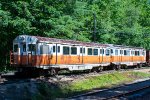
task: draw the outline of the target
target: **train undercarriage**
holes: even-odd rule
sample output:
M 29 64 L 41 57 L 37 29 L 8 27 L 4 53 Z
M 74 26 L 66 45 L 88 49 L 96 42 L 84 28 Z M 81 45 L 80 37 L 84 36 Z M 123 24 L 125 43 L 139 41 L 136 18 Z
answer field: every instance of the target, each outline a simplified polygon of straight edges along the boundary
M 17 70 L 16 75 L 27 76 L 34 76 L 32 77 L 36 76 L 34 77 L 39 76 L 54 76 L 59 74 L 59 72 L 65 71 L 66 73 L 66 71 L 70 73 L 71 72 L 89 72 L 87 73 L 94 72 L 100 72 L 108 70 L 119 70 L 123 69 L 136 68 L 147 67 L 149 66 L 150 68 L 150 64 L 148 63 L 139 63 L 135 65 L 131 66 L 127 66 L 126 64 L 115 64 L 111 63 L 110 65 L 106 66 L 95 66 L 90 69 L 89 67 L 89 69 L 75 70 L 69 70 L 69 68 L 63 68 L 65 67 L 61 68 L 55 67 L 50 67 L 46 69 L 41 68 L 37 67 L 28 67 L 30 66 L 26 67 L 28 66 L 24 67 L 26 66 L 20 67 L 22 66 L 17 66 L 16 69 Z M 83 64 L 82 66 L 84 66 Z

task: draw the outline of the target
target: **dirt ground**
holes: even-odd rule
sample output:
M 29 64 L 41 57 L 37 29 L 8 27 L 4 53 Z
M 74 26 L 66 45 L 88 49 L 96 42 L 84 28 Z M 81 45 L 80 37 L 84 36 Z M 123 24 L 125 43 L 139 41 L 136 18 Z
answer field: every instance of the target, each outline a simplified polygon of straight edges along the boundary
M 148 69 L 143 69 L 137 70 L 139 69 L 133 71 L 138 72 L 150 73 L 150 68 Z

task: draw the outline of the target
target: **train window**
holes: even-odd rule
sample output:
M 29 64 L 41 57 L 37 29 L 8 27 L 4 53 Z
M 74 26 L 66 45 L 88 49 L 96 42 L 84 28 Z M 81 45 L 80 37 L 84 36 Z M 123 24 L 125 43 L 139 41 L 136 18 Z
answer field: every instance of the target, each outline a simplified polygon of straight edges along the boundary
M 71 54 L 76 55 L 77 53 L 77 48 L 75 47 L 71 47 Z
M 36 49 L 35 44 L 28 44 L 28 51 L 35 51 L 36 50 L 35 47 Z
M 80 48 L 80 53 L 82 53 L 82 48 Z
M 123 50 L 120 50 L 120 54 L 122 55 L 123 54 Z
M 137 56 L 137 51 L 135 51 L 135 56 Z
M 127 55 L 127 50 L 124 50 L 124 55 Z
M 130 56 L 130 50 L 127 50 L 127 55 Z
M 40 46 L 40 54 L 43 54 L 43 46 Z
M 17 50 L 18 48 L 18 44 L 15 44 L 14 47 L 14 52 L 15 52 L 19 51 Z
M 111 50 L 107 49 L 104 51 L 106 52 L 106 56 L 109 56 L 110 55 L 110 51 Z
M 49 49 L 49 46 L 47 45 L 41 45 L 40 50 L 40 54 L 48 54 L 49 52 L 48 53 Z
M 131 55 L 133 55 L 133 51 L 131 51 Z
M 135 51 L 131 51 L 131 55 L 135 55 Z
M 23 44 L 23 52 L 26 52 L 26 44 Z
M 92 48 L 88 48 L 88 55 L 92 55 Z
M 94 49 L 94 55 L 98 55 L 98 49 Z
M 85 48 L 80 47 L 82 48 L 80 48 L 80 53 L 85 53 Z
M 118 50 L 115 50 L 115 55 L 118 55 Z
M 60 53 L 60 46 L 57 46 L 57 52 Z
M 142 55 L 145 56 L 145 52 L 143 50 Z
M 56 47 L 57 46 L 53 46 L 53 52 L 56 52 L 56 49 L 55 51 Z
M 104 54 L 104 49 L 100 49 L 100 54 Z
M 139 56 L 139 51 L 135 51 L 135 56 Z
M 140 56 L 140 52 L 138 50 L 138 56 Z
M 141 50 L 140 52 L 140 56 L 144 55 L 143 54 Z
M 113 54 L 113 49 L 111 49 L 111 54 Z
M 65 55 L 69 55 L 70 50 L 69 47 L 65 46 L 63 48 L 63 54 Z

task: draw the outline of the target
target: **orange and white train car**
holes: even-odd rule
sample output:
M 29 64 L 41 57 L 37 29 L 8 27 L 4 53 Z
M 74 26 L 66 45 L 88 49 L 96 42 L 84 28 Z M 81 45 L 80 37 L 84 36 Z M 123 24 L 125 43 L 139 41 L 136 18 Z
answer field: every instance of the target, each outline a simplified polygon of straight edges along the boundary
M 110 65 L 112 65 L 117 68 L 122 66 L 123 65 L 130 66 L 137 65 L 141 65 L 145 63 L 146 61 L 146 50 L 143 48 L 132 47 L 126 46 L 109 44 L 105 44 L 93 43 L 76 41 L 72 40 L 68 40 L 51 38 L 36 36 L 23 35 L 19 35 L 14 39 L 13 44 L 13 51 L 11 52 L 10 61 L 11 65 L 12 65 L 18 68 L 31 68 L 50 69 L 54 69 L 52 70 L 59 69 L 67 69 L 71 71 L 76 70 L 87 70 L 94 69 L 101 70 L 101 69 L 109 66 L 109 68 L 113 66 Z

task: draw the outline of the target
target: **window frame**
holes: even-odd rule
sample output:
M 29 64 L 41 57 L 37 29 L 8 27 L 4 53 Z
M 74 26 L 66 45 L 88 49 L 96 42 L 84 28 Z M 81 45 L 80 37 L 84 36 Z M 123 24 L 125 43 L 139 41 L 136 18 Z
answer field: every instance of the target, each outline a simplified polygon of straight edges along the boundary
M 93 54 L 93 49 L 91 48 L 87 48 L 87 55 L 92 56 Z M 90 52 L 88 51 L 91 50 Z
M 70 54 L 73 55 L 77 55 L 77 47 L 73 46 L 70 48 Z M 75 53 L 71 52 L 74 50 L 71 49 L 76 49 Z
M 98 56 L 98 48 L 94 48 L 93 50 L 93 54 L 94 56 Z M 96 54 L 95 55 L 95 50 L 97 50 Z
M 62 54 L 65 55 L 70 55 L 70 47 L 68 46 L 63 46 L 62 50 L 63 48 L 63 50 Z M 68 48 L 68 52 L 66 53 L 64 53 L 64 48 Z

